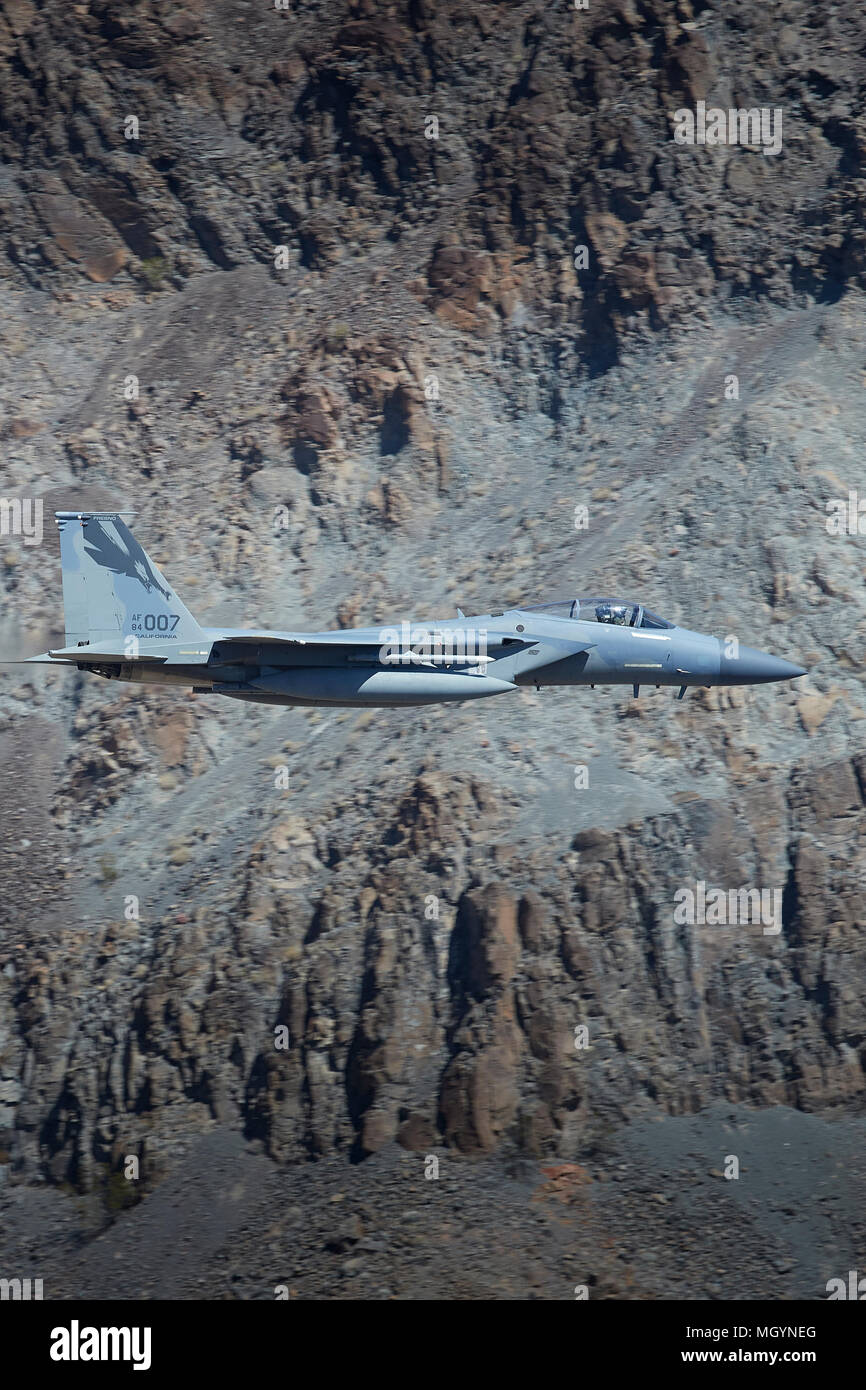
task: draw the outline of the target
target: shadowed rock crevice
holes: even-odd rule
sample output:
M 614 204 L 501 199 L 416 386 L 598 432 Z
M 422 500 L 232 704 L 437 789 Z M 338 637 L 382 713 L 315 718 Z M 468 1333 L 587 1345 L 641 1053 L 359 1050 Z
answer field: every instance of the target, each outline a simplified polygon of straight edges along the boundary
M 856 768 L 850 761 L 797 771 L 766 803 L 780 808 L 754 835 L 722 803 L 690 801 L 675 817 L 650 818 L 629 828 L 580 832 L 570 853 L 534 859 L 535 886 L 530 890 L 517 853 L 492 876 L 479 846 L 479 806 L 497 805 L 483 783 L 441 784 L 428 773 L 393 813 L 401 835 L 387 849 L 374 833 L 355 845 L 368 865 L 369 887 L 342 905 L 338 884 L 346 871 L 339 855 L 330 869 L 317 856 L 310 916 L 286 913 L 271 885 L 295 859 L 283 832 L 263 838 L 240 888 L 232 921 L 212 919 L 157 928 L 158 952 L 138 924 L 106 938 L 101 951 L 69 955 L 60 1011 L 52 1001 L 53 980 L 34 964 L 15 1006 L 24 1046 L 38 1035 L 8 1138 L 18 1170 L 87 1187 L 116 1142 L 136 1153 L 146 1140 L 156 1162 L 177 1118 L 205 1133 L 216 1122 L 232 1124 L 282 1162 L 340 1151 L 358 1160 L 400 1142 L 425 1146 L 436 1140 L 467 1154 L 497 1151 L 506 1142 L 534 1154 L 564 1156 L 604 1123 L 643 1113 L 687 1114 L 718 1099 L 831 1111 L 862 1094 L 864 1014 L 859 898 L 850 875 L 862 851 L 866 822 Z M 751 852 L 753 882 L 767 887 L 781 863 L 783 937 L 764 936 L 761 925 L 677 925 L 673 920 L 676 890 L 702 877 L 728 883 Z M 145 936 L 147 976 L 117 994 L 99 993 L 105 1018 L 97 1028 L 87 1002 Z M 405 857 L 414 837 L 453 864 L 447 897 L 417 857 Z M 76 1047 L 60 1070 L 46 1041 L 76 1029 Z M 276 1026 L 288 1027 L 289 1047 L 273 1047 Z M 828 883 L 852 885 L 828 900 Z M 290 833 L 310 845 L 314 838 L 293 825 Z

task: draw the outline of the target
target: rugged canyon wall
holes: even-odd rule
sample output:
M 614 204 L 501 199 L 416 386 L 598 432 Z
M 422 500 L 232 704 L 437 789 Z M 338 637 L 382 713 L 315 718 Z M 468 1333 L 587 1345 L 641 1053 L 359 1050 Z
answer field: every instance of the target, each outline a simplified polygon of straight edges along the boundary
M 0 3 L 2 494 L 45 502 L 43 543 L 3 534 L 0 561 L 3 651 L 21 656 L 46 647 L 61 625 L 54 506 L 132 504 L 137 531 L 200 620 L 298 629 L 416 617 L 590 591 L 634 592 L 665 615 L 803 661 L 810 674 L 794 688 L 692 695 L 676 709 L 664 694 L 520 693 L 511 704 L 424 713 L 261 711 L 20 667 L 0 667 L 0 755 L 7 776 L 0 813 L 0 1162 L 14 1181 L 98 1186 L 133 1153 L 154 1184 L 193 1135 L 227 1124 L 279 1161 L 441 1147 L 469 1156 L 509 1150 L 568 1159 L 637 1116 L 690 1113 L 715 1100 L 859 1113 L 864 1096 L 864 573 L 861 534 L 828 532 L 827 506 L 862 485 L 864 333 L 864 21 L 861 5 L 699 3 L 545 4 L 236 4 L 91 3 L 61 8 Z M 783 110 L 783 149 L 678 146 L 672 114 L 700 102 Z M 676 923 L 675 893 L 699 882 L 780 892 L 783 930 Z
M 816 772 L 796 767 L 785 781 L 743 790 L 738 805 L 693 798 L 673 817 L 652 817 L 613 830 L 582 830 L 561 853 L 508 842 L 501 802 L 488 783 L 424 771 L 397 807 L 375 802 L 376 815 L 348 831 L 343 807 L 324 823 L 281 812 L 270 817 L 228 881 L 204 866 L 192 874 L 161 920 L 70 924 L 58 910 L 50 931 L 17 953 L 5 937 L 3 1091 L 13 1150 L 23 1172 L 88 1185 L 132 1152 L 156 1175 L 182 1137 L 228 1122 L 282 1161 L 340 1152 L 357 1161 L 395 1139 L 412 1151 L 447 1145 L 471 1156 L 515 1142 L 531 1155 L 567 1157 L 629 1119 L 648 1113 L 688 1114 L 718 1099 L 819 1111 L 856 1107 L 862 1099 L 862 906 L 865 764 L 863 755 Z M 781 932 L 763 923 L 677 925 L 674 894 L 700 876 L 710 884 L 778 883 L 784 899 Z

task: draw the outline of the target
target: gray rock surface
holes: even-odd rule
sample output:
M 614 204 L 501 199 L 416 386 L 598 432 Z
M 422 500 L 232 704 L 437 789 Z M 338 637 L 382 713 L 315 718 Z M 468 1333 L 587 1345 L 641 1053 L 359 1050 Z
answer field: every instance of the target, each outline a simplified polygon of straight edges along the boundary
M 283 1277 L 305 1297 L 562 1297 L 593 1270 L 610 1296 L 815 1297 L 857 1257 L 859 1171 L 840 1177 L 811 1137 L 788 1162 L 774 1116 L 856 1146 L 864 1103 L 866 811 L 864 538 L 827 533 L 827 504 L 864 485 L 863 13 L 859 5 L 626 4 L 600 7 L 314 4 L 286 13 L 243 5 L 88 4 L 69 13 L 3 0 L 0 51 L 10 64 L 0 129 L 2 496 L 43 498 L 48 522 L 41 546 L 0 536 L 1 647 L 13 657 L 57 641 L 62 610 L 54 506 L 134 505 L 136 530 L 201 621 L 316 629 L 605 590 L 635 593 L 667 616 L 804 663 L 810 674 L 792 686 L 698 692 L 679 705 L 665 692 L 524 691 L 483 707 L 357 712 L 260 709 L 19 666 L 0 666 L 0 1210 L 13 1254 L 32 1238 L 63 1296 L 110 1290 L 107 1249 L 138 1241 L 142 1273 L 128 1297 L 164 1288 L 172 1203 L 207 1171 L 185 1220 L 191 1260 L 171 1286 L 178 1296 L 264 1296 Z M 771 1226 L 778 1254 L 760 1257 L 762 1191 L 706 1178 L 707 1230 L 697 1229 L 683 1153 L 663 1157 L 662 1133 L 709 1159 L 722 1108 L 751 1125 L 799 1216 Z M 405 1215 L 442 1189 L 417 1177 L 427 1154 L 439 1154 L 488 1242 L 501 1202 L 514 1233 L 486 1263 L 458 1242 L 459 1214 L 432 1216 L 433 1266 L 355 1247 L 412 1229 Z M 702 99 L 785 108 L 782 153 L 674 145 L 669 114 Z M 318 1214 L 340 1190 L 368 1203 L 361 1236 L 297 1238 L 297 1268 L 253 1259 L 273 1202 Z M 696 882 L 781 891 L 783 930 L 675 923 L 675 892 Z M 531 1270 L 537 1193 L 545 1211 L 583 1201 L 589 1175 L 599 1225 L 557 1234 Z M 696 1282 L 674 1255 L 689 1240 L 718 1251 L 733 1221 L 754 1258 L 745 1280 L 724 1261 Z M 250 1241 L 233 1283 L 212 1274 L 232 1226 L 234 1173 Z M 653 1276 L 602 1252 L 602 1220 L 656 1253 Z M 600 1176 L 607 1145 L 627 1164 L 644 1151 L 653 1193 Z M 100 1232 L 92 1252 L 72 1260 L 70 1244 Z M 425 139 L 425 117 L 439 113 L 440 139 Z M 830 1182 L 831 1221 L 814 1194 Z M 370 1278 L 338 1266 L 362 1257 Z

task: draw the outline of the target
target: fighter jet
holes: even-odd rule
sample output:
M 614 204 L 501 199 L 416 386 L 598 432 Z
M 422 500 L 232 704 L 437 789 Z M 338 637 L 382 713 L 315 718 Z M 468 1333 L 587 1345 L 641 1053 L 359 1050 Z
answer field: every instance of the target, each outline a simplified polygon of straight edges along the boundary
M 120 511 L 55 512 L 60 538 L 66 645 L 27 660 L 71 667 L 121 681 L 174 686 L 244 701 L 277 705 L 394 707 L 461 701 L 504 694 L 521 687 L 631 685 L 636 698 L 642 685 L 676 687 L 681 700 L 689 687 L 764 683 L 802 676 L 805 668 L 760 651 L 682 627 L 655 614 L 637 600 L 585 597 L 524 605 L 475 616 L 420 622 L 403 620 L 392 626 L 318 632 L 294 632 L 200 626 L 128 528 Z

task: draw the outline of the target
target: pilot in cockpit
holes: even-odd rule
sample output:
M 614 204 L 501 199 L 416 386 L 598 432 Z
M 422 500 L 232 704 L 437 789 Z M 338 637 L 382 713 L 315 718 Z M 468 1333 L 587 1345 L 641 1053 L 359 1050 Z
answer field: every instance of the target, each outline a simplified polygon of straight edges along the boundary
M 635 605 L 621 603 L 605 602 L 596 606 L 596 618 L 599 623 L 605 623 L 628 626 L 634 622 Z

